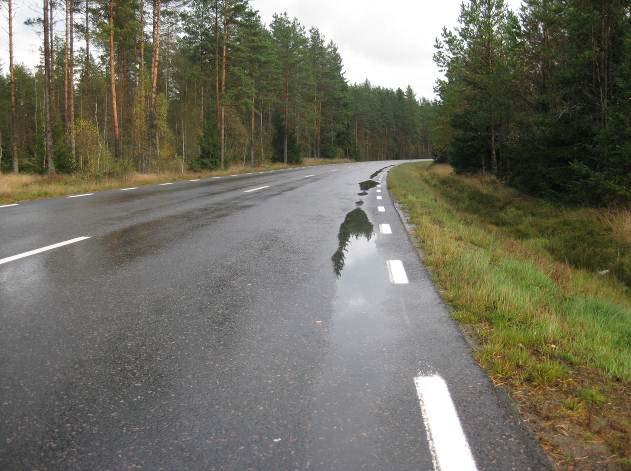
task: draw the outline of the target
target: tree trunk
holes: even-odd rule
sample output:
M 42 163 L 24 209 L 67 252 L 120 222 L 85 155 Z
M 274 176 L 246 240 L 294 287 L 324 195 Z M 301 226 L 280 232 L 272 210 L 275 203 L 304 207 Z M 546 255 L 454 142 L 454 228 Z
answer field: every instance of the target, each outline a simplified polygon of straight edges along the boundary
M 157 111 L 157 98 L 158 76 L 160 52 L 160 24 L 161 0 L 153 0 L 153 25 L 152 38 L 153 46 L 151 72 L 151 96 L 150 100 L 151 118 L 151 126 L 156 155 L 156 159 L 160 159 L 159 131 Z
M 491 126 L 491 159 L 492 173 L 495 175 L 499 174 L 498 173 L 498 166 L 496 146 L 496 133 L 495 126 Z
M 109 31 L 109 63 L 111 102 L 112 116 L 112 122 L 115 144 L 115 157 L 119 158 L 121 153 L 120 144 L 120 134 L 117 103 L 116 80 L 116 71 L 114 53 L 114 18 L 115 0 L 109 0 L 109 13 L 108 17 Z
M 254 143 L 255 135 L 254 137 L 255 129 L 255 113 L 254 109 L 255 101 L 254 97 L 252 98 L 251 111 L 251 128 L 250 133 L 251 131 L 250 138 L 250 160 L 251 166 L 254 166 Z
M 288 126 L 289 128 L 288 119 L 288 82 L 286 78 L 285 83 L 285 92 L 284 115 L 284 141 L 283 150 L 284 164 L 288 164 Z
M 223 38 L 222 61 L 221 97 L 221 167 L 223 170 L 225 163 L 225 106 L 224 102 L 226 87 L 227 65 L 228 28 L 229 24 L 227 5 L 227 1 L 224 0 L 223 5 Z
M 55 167 L 53 159 L 53 151 L 51 113 L 52 82 L 51 78 L 52 66 L 51 62 L 50 27 L 50 15 L 49 0 L 43 0 L 43 12 L 44 46 L 45 90 L 45 151 L 46 165 L 48 169 L 48 174 L 51 175 L 55 174 Z
M 89 0 L 85 0 L 85 47 L 86 51 L 84 75 L 89 76 L 90 58 L 90 32 L 89 28 L 90 24 L 89 19 Z
M 13 17 L 12 0 L 8 0 L 8 16 L 9 38 L 9 61 L 10 83 L 11 118 L 10 120 L 11 132 L 10 138 L 14 174 L 19 172 L 19 163 L 17 149 L 17 142 L 16 135 L 17 131 L 16 114 L 16 89 L 14 72 L 13 51 Z
M 145 59 L 144 55 L 145 49 L 145 42 L 144 33 L 145 23 L 144 16 L 145 4 L 144 0 L 141 0 L 140 3 L 140 46 L 139 69 L 139 85 L 144 91 L 144 85 Z
M 70 21 L 69 17 L 71 0 L 65 0 L 64 10 L 65 16 L 65 21 L 64 26 L 65 32 L 64 55 L 64 127 L 66 144 L 68 144 L 69 138 L 69 84 L 70 80 L 69 75 L 69 54 L 70 32 Z
M 216 116 L 216 125 L 219 126 L 220 120 L 220 108 L 221 104 L 220 93 L 219 65 L 219 7 L 218 0 L 215 0 L 215 66 L 215 88 L 216 96 L 215 94 Z
M 74 163 L 76 160 L 76 140 L 74 124 L 75 118 L 75 104 L 74 75 L 74 0 L 69 0 L 70 8 L 68 16 L 70 25 L 69 28 L 69 49 L 68 54 L 69 62 L 68 81 L 69 79 L 68 100 L 69 121 L 70 127 L 70 140 L 71 156 Z M 80 161 L 80 168 L 82 168 L 82 164 Z

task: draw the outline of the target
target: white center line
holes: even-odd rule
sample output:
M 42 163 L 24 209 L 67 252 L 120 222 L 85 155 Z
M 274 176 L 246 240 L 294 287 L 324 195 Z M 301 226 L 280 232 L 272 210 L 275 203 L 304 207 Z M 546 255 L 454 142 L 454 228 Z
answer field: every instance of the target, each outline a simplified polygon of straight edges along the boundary
M 414 380 L 419 400 L 435 470 L 440 471 L 477 471 L 476 465 L 448 389 L 446 382 L 438 375 L 431 376 L 417 376 Z
M 307 179 L 305 178 L 310 178 L 316 176 L 312 174 L 313 175 L 309 175 L 302 177 L 304 178 Z
M 218 176 L 214 176 L 216 177 L 212 177 L 212 179 L 219 179 L 223 177 Z
M 244 193 L 250 193 L 265 189 L 269 188 L 271 186 L 264 186 L 256 188 L 255 188 L 244 191 Z
M 380 184 L 376 186 L 378 187 L 376 188 L 379 188 L 380 190 L 381 186 Z
M 377 196 L 376 199 L 378 200 L 382 200 L 382 196 Z
M 378 206 L 378 212 L 385 212 L 385 207 L 383 206 Z
M 189 182 L 196 182 L 200 181 L 200 179 L 190 179 Z
M 391 226 L 388 224 L 380 224 L 379 226 L 381 235 L 382 234 L 392 234 Z
M 379 189 L 376 190 L 377 193 L 381 193 L 381 190 Z
M 94 194 L 95 193 L 87 193 L 83 194 L 71 195 L 67 196 L 67 198 L 76 198 L 90 196 Z
M 236 174 L 232 174 L 234 175 L 230 175 L 230 177 L 235 177 L 239 176 Z
M 160 186 L 164 186 L 173 185 L 173 183 L 171 182 L 168 182 L 160 184 Z
M 138 188 L 136 187 L 130 187 L 128 188 L 122 188 L 121 191 L 130 191 L 135 190 Z
M 16 204 L 10 204 L 0 205 L 0 208 L 5 208 L 18 206 L 20 204 L 14 203 Z
M 51 250 L 68 245 L 85 240 L 91 238 L 88 236 L 84 236 L 55 244 L 44 247 L 30 251 L 20 254 L 0 259 L 0 265 L 4 264 L 27 257 Z

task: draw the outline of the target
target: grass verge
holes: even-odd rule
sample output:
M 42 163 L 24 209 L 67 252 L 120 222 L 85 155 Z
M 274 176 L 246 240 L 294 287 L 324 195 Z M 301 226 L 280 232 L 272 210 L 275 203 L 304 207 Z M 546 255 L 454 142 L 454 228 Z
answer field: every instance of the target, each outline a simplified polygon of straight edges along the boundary
M 425 263 L 456 318 L 474 342 L 476 359 L 487 371 L 495 384 L 506 388 L 537 435 L 543 447 L 560 467 L 570 469 L 631 469 L 631 298 L 629 287 L 631 280 L 631 242 L 629 238 L 629 211 L 599 211 L 583 208 L 567 208 L 525 196 L 492 179 L 454 175 L 448 166 L 410 164 L 396 167 L 389 174 L 389 189 L 407 212 Z
M 220 176 L 295 167 L 291 165 L 267 163 L 255 167 L 243 166 L 233 167 L 222 171 L 194 172 L 166 172 L 147 174 L 134 173 L 118 177 L 107 177 L 97 178 L 78 175 L 57 175 L 53 177 L 29 174 L 0 174 L 0 204 L 8 204 L 28 200 L 40 199 L 81 193 L 110 190 L 125 187 L 140 186 L 187 179 L 203 178 L 211 176 Z M 353 162 L 349 160 L 335 159 L 305 159 L 303 163 L 296 166 L 312 166 Z

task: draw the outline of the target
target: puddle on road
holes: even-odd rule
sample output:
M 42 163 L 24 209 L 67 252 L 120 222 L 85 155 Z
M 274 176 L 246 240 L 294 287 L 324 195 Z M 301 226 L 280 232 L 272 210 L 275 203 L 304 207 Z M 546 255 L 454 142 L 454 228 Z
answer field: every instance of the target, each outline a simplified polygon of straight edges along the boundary
M 360 189 L 362 192 L 366 192 L 368 190 L 377 186 L 378 184 L 376 181 L 372 180 L 367 180 L 359 183 Z
M 340 278 L 345 265 L 352 263 L 353 259 L 357 257 L 362 257 L 368 252 L 376 249 L 373 237 L 374 226 L 369 220 L 365 212 L 361 208 L 356 208 L 347 214 L 343 223 L 341 224 L 338 235 L 339 246 L 337 251 L 332 256 L 333 269 L 338 278 Z

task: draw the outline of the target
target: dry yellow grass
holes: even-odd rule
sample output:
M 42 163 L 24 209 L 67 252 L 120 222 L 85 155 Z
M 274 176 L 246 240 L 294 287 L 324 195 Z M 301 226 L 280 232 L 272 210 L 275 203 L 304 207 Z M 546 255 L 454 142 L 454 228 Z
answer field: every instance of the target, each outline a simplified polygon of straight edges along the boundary
M 609 210 L 600 215 L 600 220 L 611 229 L 614 235 L 622 241 L 631 244 L 631 209 L 616 209 L 614 210 Z
M 133 173 L 118 177 L 107 177 L 97 178 L 78 175 L 57 175 L 52 177 L 39 175 L 25 174 L 8 174 L 0 175 L 0 204 L 14 203 L 21 201 L 54 197 L 87 192 L 104 191 L 119 188 L 125 186 L 141 186 L 185 179 L 202 178 L 212 176 L 220 176 L 238 174 L 266 170 L 274 170 L 293 167 L 290 165 L 267 163 L 258 167 L 242 166 L 234 167 L 219 171 L 193 173 L 189 172 L 166 172 L 150 174 Z M 305 159 L 302 166 L 311 166 L 342 163 L 350 163 L 350 160 L 310 159 Z

